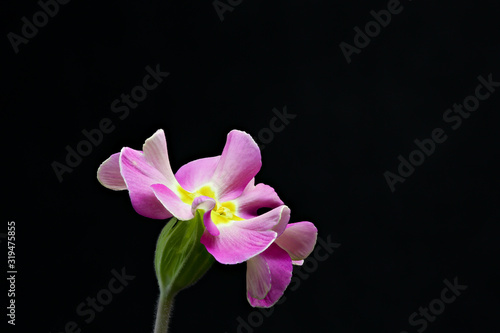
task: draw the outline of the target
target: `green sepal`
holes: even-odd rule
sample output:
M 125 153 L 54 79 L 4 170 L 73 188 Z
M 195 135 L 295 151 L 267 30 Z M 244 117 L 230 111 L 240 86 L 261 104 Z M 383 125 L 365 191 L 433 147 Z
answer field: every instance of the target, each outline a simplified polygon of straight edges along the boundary
M 201 237 L 204 231 L 203 218 L 203 211 L 197 211 L 193 219 L 186 221 L 179 221 L 175 218 L 172 218 L 163 229 L 158 239 L 155 255 L 155 269 L 160 289 L 162 293 L 174 294 L 192 285 L 204 275 L 215 261 L 213 257 L 200 242 Z

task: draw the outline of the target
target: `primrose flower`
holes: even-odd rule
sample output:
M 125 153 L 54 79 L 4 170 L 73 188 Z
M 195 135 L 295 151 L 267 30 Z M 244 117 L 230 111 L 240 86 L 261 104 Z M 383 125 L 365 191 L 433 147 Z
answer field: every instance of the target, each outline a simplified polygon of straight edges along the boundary
M 290 209 L 282 201 L 271 186 L 255 183 L 254 178 L 261 166 L 261 157 L 259 148 L 252 138 L 245 132 L 234 130 L 229 133 L 222 155 L 195 160 L 181 167 L 174 176 L 169 161 L 165 136 L 163 130 L 158 130 L 153 136 L 146 140 L 142 152 L 126 147 L 102 163 L 98 170 L 98 179 L 105 187 L 115 190 L 128 190 L 133 208 L 141 215 L 155 219 L 165 219 L 173 216 L 180 220 L 188 221 L 194 218 L 197 210 L 202 210 L 204 230 L 200 240 L 210 254 L 219 262 L 225 264 L 235 264 L 247 261 L 247 299 L 253 307 L 269 307 L 275 304 L 283 294 L 291 280 L 293 264 L 301 265 L 313 249 L 316 242 L 317 228 L 309 222 L 288 223 L 290 218 Z M 261 215 L 257 213 L 259 208 L 271 208 L 268 212 Z
M 290 215 L 290 209 L 286 207 L 271 186 L 260 184 L 254 185 L 254 177 L 261 168 L 261 156 L 259 148 L 251 136 L 242 131 L 234 130 L 228 134 L 226 143 L 221 155 L 192 161 L 181 167 L 174 176 L 169 161 L 165 136 L 163 130 L 158 130 L 155 134 L 145 141 L 142 152 L 126 147 L 118 153 L 112 155 L 99 166 L 97 176 L 102 185 L 113 190 L 128 190 L 132 205 L 136 212 L 146 217 L 157 219 L 165 219 L 173 216 L 180 220 L 189 220 L 194 218 L 197 210 L 202 210 L 205 229 L 200 241 L 218 262 L 225 264 L 237 264 L 248 260 L 262 253 L 272 246 L 271 251 L 279 235 L 287 235 L 286 229 Z M 257 210 L 264 207 L 272 209 L 261 215 L 257 215 Z M 256 296 L 262 296 L 262 293 L 251 293 Z

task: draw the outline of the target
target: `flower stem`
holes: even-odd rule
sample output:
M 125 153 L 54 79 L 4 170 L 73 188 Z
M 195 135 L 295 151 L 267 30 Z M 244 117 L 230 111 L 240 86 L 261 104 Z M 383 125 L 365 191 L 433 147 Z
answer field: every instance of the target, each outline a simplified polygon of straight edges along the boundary
M 157 308 L 157 313 L 155 323 L 154 333 L 168 333 L 168 327 L 172 306 L 174 295 L 167 292 L 161 292 L 159 298 Z

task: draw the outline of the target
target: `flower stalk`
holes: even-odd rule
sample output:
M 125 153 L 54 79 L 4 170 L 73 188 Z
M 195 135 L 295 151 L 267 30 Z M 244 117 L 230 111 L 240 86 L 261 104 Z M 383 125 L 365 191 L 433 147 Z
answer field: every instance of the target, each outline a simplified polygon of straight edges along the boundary
M 168 333 L 168 328 L 174 297 L 175 296 L 169 293 L 161 292 L 158 301 L 156 318 L 155 322 L 154 333 Z

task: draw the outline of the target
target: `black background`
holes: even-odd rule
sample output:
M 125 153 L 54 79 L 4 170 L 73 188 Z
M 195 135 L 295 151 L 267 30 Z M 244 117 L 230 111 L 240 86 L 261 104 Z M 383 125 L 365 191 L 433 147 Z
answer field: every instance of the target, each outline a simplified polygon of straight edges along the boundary
M 165 129 L 173 170 L 192 160 L 220 154 L 230 129 L 242 129 L 256 138 L 274 116 L 273 107 L 297 115 L 262 151 L 263 166 L 256 180 L 273 186 L 292 211 L 291 222 L 310 220 L 319 228 L 319 237 L 342 244 L 327 260 L 322 262 L 295 291 L 287 290 L 285 300 L 253 332 L 418 332 L 407 320 L 411 314 L 440 296 L 444 278 L 469 287 L 426 328 L 425 332 L 497 332 L 498 301 L 499 170 L 498 137 L 500 92 L 495 92 L 455 131 L 442 118 L 444 111 L 473 93 L 480 75 L 500 81 L 499 4 L 495 1 L 402 1 L 403 10 L 348 64 L 339 46 L 342 41 L 353 44 L 355 26 L 363 27 L 372 18 L 369 11 L 385 9 L 388 1 L 244 1 L 220 20 L 211 1 L 73 1 L 60 7 L 59 13 L 15 54 L 6 34 L 21 34 L 23 15 L 30 19 L 41 7 L 34 1 L 3 1 L 0 11 L 3 33 L 1 110 L 3 146 L 3 233 L 9 220 L 16 221 L 17 322 L 8 332 L 63 332 L 67 322 L 75 321 L 83 332 L 151 332 L 158 290 L 153 265 L 155 242 L 166 221 L 146 219 L 133 210 L 126 192 L 114 192 L 99 185 L 95 174 L 100 163 L 124 146 L 140 149 L 144 140 L 160 128 Z M 245 297 L 245 265 L 227 266 L 216 263 L 203 279 L 177 296 L 170 332 L 237 332 L 238 317 L 247 318 L 253 311 Z M 416 147 L 413 140 L 429 138 L 433 128 L 442 128 L 449 138 L 392 193 L 383 175 L 385 171 L 397 172 L 399 154 L 407 157 Z M 115 127 L 60 183 L 50 164 L 56 161 L 64 163 L 67 145 L 75 148 L 84 137 L 81 131 L 97 128 L 102 118 L 110 118 Z M 136 277 L 89 324 L 75 312 L 78 305 L 108 286 L 114 268 Z M 141 83 L 149 65 L 171 74 L 122 120 L 111 109 L 111 102 Z M 2 263 L 6 262 L 6 241 L 2 239 Z

